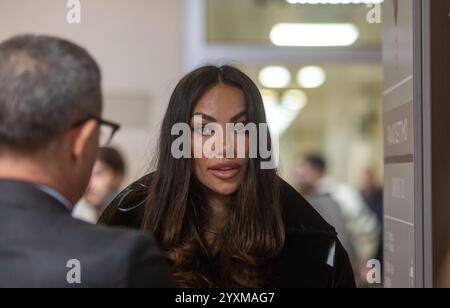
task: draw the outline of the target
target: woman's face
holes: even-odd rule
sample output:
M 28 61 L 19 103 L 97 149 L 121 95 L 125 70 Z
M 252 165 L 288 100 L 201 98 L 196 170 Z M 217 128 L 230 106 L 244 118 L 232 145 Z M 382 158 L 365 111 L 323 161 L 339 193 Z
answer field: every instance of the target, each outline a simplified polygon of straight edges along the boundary
M 212 150 L 221 158 L 208 158 L 204 155 L 200 158 L 194 159 L 194 174 L 201 183 L 214 193 L 223 196 L 229 196 L 235 193 L 239 188 L 243 180 L 246 173 L 248 162 L 248 136 L 237 129 L 228 133 L 227 124 L 247 124 L 245 101 L 243 93 L 240 89 L 226 85 L 217 85 L 206 93 L 198 102 L 195 106 L 191 120 L 191 126 L 193 130 L 192 139 L 193 152 L 197 151 L 201 152 L 203 148 Z M 245 138 L 245 158 L 238 158 L 238 138 Z M 223 134 L 218 134 L 212 131 L 204 130 L 205 126 L 210 123 L 221 127 Z M 234 142 L 227 142 L 227 134 L 229 137 L 232 133 L 234 136 Z M 222 139 L 222 148 L 215 147 L 221 143 L 211 141 L 218 141 Z M 208 140 L 208 146 L 204 145 Z

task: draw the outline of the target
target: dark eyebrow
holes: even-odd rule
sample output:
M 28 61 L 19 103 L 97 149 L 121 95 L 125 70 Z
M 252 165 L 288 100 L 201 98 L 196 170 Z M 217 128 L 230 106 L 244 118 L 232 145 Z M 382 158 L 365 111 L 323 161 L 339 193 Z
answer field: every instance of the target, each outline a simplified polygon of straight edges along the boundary
M 204 119 L 209 121 L 212 122 L 217 122 L 217 120 L 213 117 L 203 113 L 199 112 L 195 113 L 194 113 L 192 117 L 199 116 L 203 117 Z M 232 122 L 234 122 L 238 120 L 244 116 L 246 116 L 247 112 L 245 111 L 243 111 L 234 116 L 229 120 Z
M 243 111 L 239 113 L 231 118 L 231 122 L 234 122 L 247 115 L 247 112 L 245 111 Z
M 213 117 L 203 113 L 197 112 L 199 113 L 195 113 L 191 116 L 193 117 L 198 116 L 200 116 L 205 119 L 211 122 L 217 122 L 217 120 Z

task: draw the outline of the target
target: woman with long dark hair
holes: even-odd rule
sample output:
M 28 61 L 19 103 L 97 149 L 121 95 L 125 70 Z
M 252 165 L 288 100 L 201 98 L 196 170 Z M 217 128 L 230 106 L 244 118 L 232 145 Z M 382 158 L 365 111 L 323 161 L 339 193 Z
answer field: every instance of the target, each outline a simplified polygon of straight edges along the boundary
M 180 287 L 354 287 L 354 279 L 347 255 L 339 241 L 333 227 L 329 226 L 296 191 L 278 177 L 275 169 L 260 168 L 262 163 L 268 158 L 263 158 L 258 147 L 255 157 L 250 157 L 250 133 L 242 128 L 254 123 L 259 136 L 266 119 L 262 98 L 258 89 L 252 80 L 236 68 L 230 66 L 216 67 L 207 65 L 187 75 L 177 86 L 171 98 L 162 126 L 155 172 L 146 176 L 126 189 L 114 200 L 101 219 L 101 223 L 138 228 L 155 236 L 171 267 L 174 278 Z M 216 134 L 208 124 L 222 128 L 235 136 L 232 148 L 226 141 L 223 148 L 212 147 L 214 155 L 195 156 L 201 146 Z M 174 127 L 181 124 L 187 125 L 191 128 L 190 150 L 183 143 L 181 150 L 192 154 L 194 158 L 174 156 L 174 145 L 179 137 L 174 133 Z M 236 155 L 236 140 L 244 134 L 245 157 Z M 268 136 L 267 144 L 269 150 L 273 146 Z M 229 131 L 229 123 L 233 130 Z

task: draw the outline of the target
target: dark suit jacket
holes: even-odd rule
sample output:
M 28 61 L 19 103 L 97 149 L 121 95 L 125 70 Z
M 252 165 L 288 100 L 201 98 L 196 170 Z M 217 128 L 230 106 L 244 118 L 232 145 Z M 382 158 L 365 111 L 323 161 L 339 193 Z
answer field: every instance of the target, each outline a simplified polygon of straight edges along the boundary
M 165 262 L 151 237 L 132 231 L 90 225 L 72 218 L 64 206 L 50 196 L 29 184 L 12 181 L 0 181 L 0 288 L 30 287 L 35 288 L 55 288 L 78 287 L 85 288 L 110 287 L 114 288 L 143 287 L 169 287 L 173 285 Z M 81 277 L 81 284 L 70 284 L 67 279 L 68 273 L 71 278 Z M 67 263 L 71 260 L 76 260 L 80 263 Z
M 288 184 L 282 180 L 281 191 L 281 205 L 283 210 L 286 229 L 286 243 L 282 252 L 274 262 L 274 268 L 267 278 L 266 287 L 277 288 L 355 288 L 355 282 L 351 265 L 347 253 L 338 238 L 335 229 L 326 222 L 312 207 L 307 201 Z M 99 222 L 113 226 L 124 226 L 139 229 L 143 218 L 148 192 L 148 187 L 153 175 L 148 175 L 128 187 L 115 199 L 105 212 Z

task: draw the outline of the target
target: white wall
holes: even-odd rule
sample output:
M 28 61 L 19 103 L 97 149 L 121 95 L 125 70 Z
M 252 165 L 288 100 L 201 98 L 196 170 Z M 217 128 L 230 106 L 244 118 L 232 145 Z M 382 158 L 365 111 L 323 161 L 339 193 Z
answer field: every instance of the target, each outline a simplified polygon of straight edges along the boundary
M 154 143 L 160 121 L 164 112 L 171 92 L 182 73 L 182 0 L 82 0 L 82 22 L 78 25 L 67 24 L 66 15 L 69 10 L 66 6 L 67 0 L 0 0 L 0 41 L 20 33 L 41 33 L 55 35 L 75 41 L 88 49 L 99 62 L 103 71 L 106 103 L 104 116 L 123 123 L 123 128 L 115 140 L 127 158 L 129 166 L 128 181 L 143 175 L 148 162 L 146 158 L 151 157 L 154 149 Z

